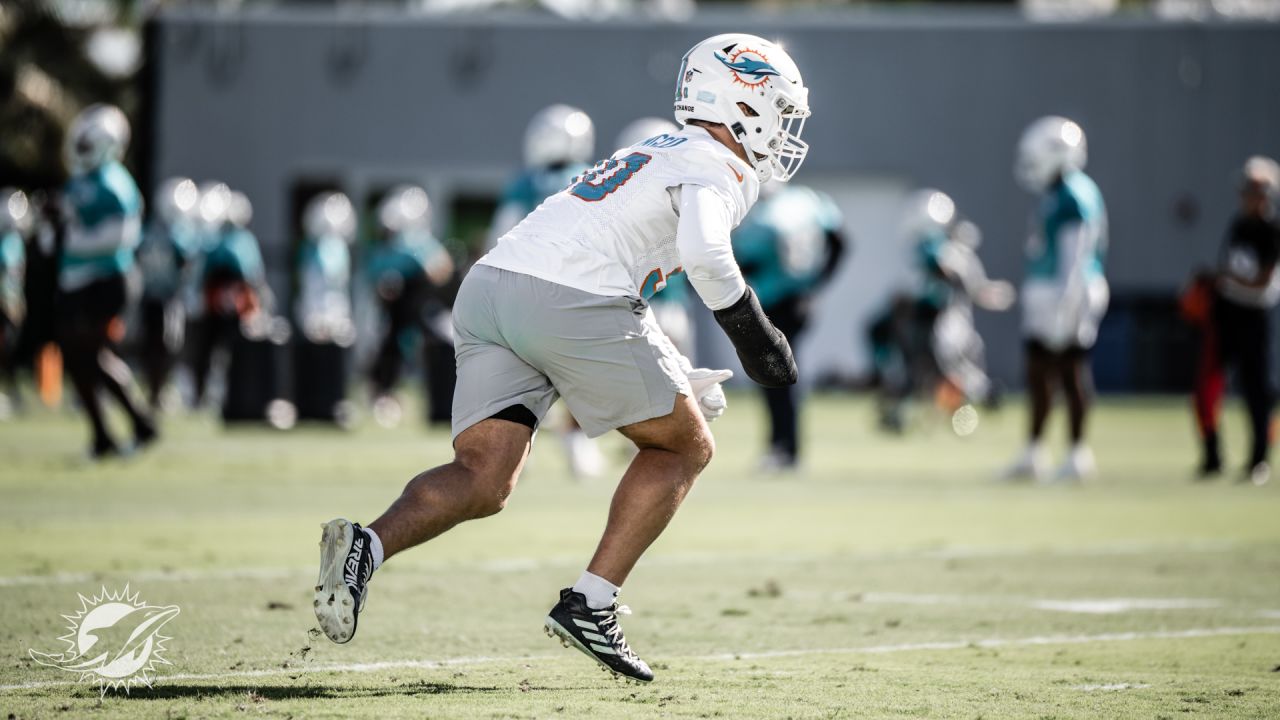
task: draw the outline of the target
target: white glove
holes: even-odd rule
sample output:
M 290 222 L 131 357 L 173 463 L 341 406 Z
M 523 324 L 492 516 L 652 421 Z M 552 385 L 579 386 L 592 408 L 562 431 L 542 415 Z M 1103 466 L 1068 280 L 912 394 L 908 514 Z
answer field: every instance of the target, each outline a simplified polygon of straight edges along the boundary
M 701 368 L 687 370 L 686 372 L 694 397 L 704 418 L 709 422 L 713 421 L 723 414 L 727 406 L 727 400 L 721 387 L 721 383 L 733 377 L 733 372 L 727 369 L 717 370 Z

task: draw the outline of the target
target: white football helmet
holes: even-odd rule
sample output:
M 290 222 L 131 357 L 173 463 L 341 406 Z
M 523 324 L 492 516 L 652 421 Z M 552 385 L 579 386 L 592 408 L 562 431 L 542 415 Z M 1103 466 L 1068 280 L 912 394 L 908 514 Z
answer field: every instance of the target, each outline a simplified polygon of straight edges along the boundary
M 647 117 L 635 120 L 625 126 L 616 139 L 615 146 L 620 149 L 633 146 L 650 138 L 664 134 L 673 134 L 679 130 L 679 126 L 666 119 L 654 117 Z
M 15 230 L 20 233 L 25 233 L 30 227 L 32 219 L 32 209 L 27 196 L 22 190 L 10 187 L 0 189 L 0 233 L 7 233 Z
M 194 219 L 200 199 L 199 191 L 193 180 L 183 177 L 171 177 L 163 182 L 156 191 L 153 200 L 154 211 L 163 222 L 170 225 L 180 222 Z
M 1280 193 L 1280 164 L 1271 158 L 1259 155 L 1248 158 L 1243 168 L 1243 180 L 1248 183 L 1255 183 L 1261 186 L 1270 198 L 1275 199 Z
M 901 225 L 904 239 L 910 244 L 917 243 L 922 235 L 939 231 L 948 232 L 956 218 L 956 204 L 945 192 L 931 188 L 917 190 L 909 196 L 904 204 Z
M 573 164 L 585 164 L 593 161 L 594 143 L 594 127 L 591 118 L 582 110 L 568 105 L 556 104 L 543 109 L 533 116 L 526 128 L 524 150 L 525 163 L 527 167 L 537 168 Z
M 308 202 L 303 215 L 303 230 L 308 237 L 315 238 L 331 235 L 337 235 L 349 243 L 354 239 L 356 227 L 356 216 L 352 203 L 346 195 L 340 192 L 326 192 L 316 196 Z
M 1031 123 L 1024 132 L 1019 142 L 1014 172 L 1015 178 L 1029 192 L 1043 192 L 1060 176 L 1071 171 L 1084 169 L 1087 158 L 1086 140 L 1082 128 L 1075 122 L 1061 116 L 1046 116 Z
M 401 233 L 412 229 L 423 230 L 429 228 L 431 217 L 431 208 L 429 199 L 424 189 L 413 185 L 402 185 L 394 188 L 382 199 L 377 210 L 377 220 L 382 231 L 388 234 Z
M 201 224 L 208 230 L 218 230 L 228 221 L 232 195 L 232 191 L 225 183 L 217 182 L 206 182 L 199 187 L 198 217 Z
M 65 158 L 68 166 L 73 174 L 81 174 L 93 170 L 110 161 L 117 161 L 122 158 L 130 139 L 130 127 L 127 119 L 119 108 L 106 104 L 94 104 L 83 110 L 73 121 L 66 135 Z
M 771 178 L 785 182 L 794 176 L 808 152 L 808 145 L 800 139 L 805 119 L 809 116 L 808 91 L 794 62 L 781 46 L 753 35 L 736 33 L 714 36 L 694 46 L 684 57 L 678 72 L 674 110 L 676 119 L 682 126 L 694 119 L 723 124 L 742 145 L 761 182 Z
M 252 219 L 253 213 L 252 204 L 244 193 L 237 190 L 232 190 L 228 199 L 227 214 L 227 222 L 237 228 L 243 229 L 247 228 Z

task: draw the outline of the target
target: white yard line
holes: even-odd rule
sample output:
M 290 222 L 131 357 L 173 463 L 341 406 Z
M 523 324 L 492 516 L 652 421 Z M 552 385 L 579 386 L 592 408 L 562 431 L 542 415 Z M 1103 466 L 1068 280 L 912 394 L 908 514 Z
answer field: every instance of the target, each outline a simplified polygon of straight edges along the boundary
M 839 648 L 824 648 L 755 652 L 729 653 L 663 658 L 672 661 L 729 661 L 780 658 L 838 654 L 885 654 L 931 650 L 940 651 L 973 648 L 993 648 L 1080 644 L 1161 639 L 1182 639 L 1261 634 L 1280 634 L 1280 626 L 1200 628 L 1177 631 L 1136 632 L 1081 635 L 1036 636 L 1020 638 L 995 638 Z M 367 663 L 311 665 L 296 667 L 201 674 L 195 673 L 181 673 L 156 676 L 157 683 L 166 684 L 175 681 L 223 681 L 240 679 L 336 672 L 362 673 L 398 669 L 436 669 L 503 662 L 518 663 L 563 658 L 564 654 L 518 657 L 469 657 L 435 660 L 408 660 Z M 72 680 L 48 680 L 5 685 L 0 685 L 0 691 L 11 691 L 70 686 L 82 684 Z
M 813 562 L 867 561 L 906 559 L 1021 558 L 1042 556 L 1055 557 L 1096 557 L 1138 555 L 1155 552 L 1192 553 L 1211 553 L 1226 552 L 1241 547 L 1231 542 L 1206 542 L 1188 544 L 1122 543 L 1077 547 L 1049 547 L 1009 548 L 970 546 L 910 551 L 858 553 L 843 555 L 808 554 L 778 554 L 698 553 L 658 556 L 645 560 L 644 565 L 659 567 L 693 566 L 738 561 L 760 561 L 779 564 L 797 564 Z M 131 571 L 84 572 L 62 572 L 0 576 L 0 587 L 45 586 L 101 582 L 105 580 L 126 580 L 135 584 L 143 582 L 182 582 L 230 579 L 274 579 L 303 576 L 315 572 L 314 567 L 297 567 L 185 570 L 146 569 Z M 407 570 L 428 572 L 435 570 L 454 572 L 464 570 L 493 574 L 502 574 L 575 567 L 582 562 L 581 557 L 564 556 L 548 558 L 515 558 L 481 561 L 472 566 L 450 565 L 412 565 Z

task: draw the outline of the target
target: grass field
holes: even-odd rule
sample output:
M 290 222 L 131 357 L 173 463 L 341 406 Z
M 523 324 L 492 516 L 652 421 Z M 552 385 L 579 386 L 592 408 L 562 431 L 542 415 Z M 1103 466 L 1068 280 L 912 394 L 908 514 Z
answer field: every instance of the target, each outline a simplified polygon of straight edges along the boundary
M 204 419 L 171 419 L 163 445 L 143 457 L 96 467 L 80 459 L 86 433 L 74 417 L 45 413 L 0 427 L 0 718 L 367 717 L 564 718 L 695 717 L 1151 718 L 1280 716 L 1280 488 L 1188 481 L 1195 453 L 1184 401 L 1107 401 L 1093 427 L 1102 475 L 1083 487 L 1007 486 L 990 479 L 1017 447 L 1023 420 L 1020 408 L 985 417 L 977 433 L 961 440 L 942 426 L 900 440 L 877 435 L 868 404 L 840 397 L 818 397 L 807 412 L 807 471 L 787 478 L 754 475 L 762 419 L 754 396 L 734 395 L 726 418 L 716 424 L 719 453 L 671 527 L 633 574 L 622 597 L 636 613 L 623 621 L 629 640 L 659 675 L 649 686 L 617 685 L 584 657 L 544 637 L 540 621 L 561 587 L 578 577 L 601 528 L 613 481 L 578 484 L 567 479 L 557 441 L 546 434 L 508 510 L 393 560 L 376 576 L 357 639 L 341 648 L 316 635 L 309 605 L 320 521 L 342 514 L 365 522 L 382 510 L 409 476 L 447 457 L 448 437 L 421 428 L 226 432 Z M 34 663 L 27 650 L 61 651 L 62 615 L 79 609 L 78 596 L 127 583 L 150 603 L 182 607 L 164 633 L 173 637 L 154 688 L 105 696 L 71 674 Z M 1233 408 L 1226 432 L 1238 459 L 1244 433 Z

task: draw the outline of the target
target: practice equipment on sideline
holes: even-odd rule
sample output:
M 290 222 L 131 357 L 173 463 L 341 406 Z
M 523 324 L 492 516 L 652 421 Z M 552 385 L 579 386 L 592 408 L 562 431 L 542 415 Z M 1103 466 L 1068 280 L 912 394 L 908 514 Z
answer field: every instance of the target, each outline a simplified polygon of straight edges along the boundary
M 772 323 L 764 313 L 752 289 L 748 287 L 741 298 L 731 306 L 714 312 L 714 317 L 734 346 L 738 357 L 748 377 L 758 384 L 767 387 L 782 387 L 797 383 L 798 371 L 788 340 Z

